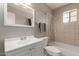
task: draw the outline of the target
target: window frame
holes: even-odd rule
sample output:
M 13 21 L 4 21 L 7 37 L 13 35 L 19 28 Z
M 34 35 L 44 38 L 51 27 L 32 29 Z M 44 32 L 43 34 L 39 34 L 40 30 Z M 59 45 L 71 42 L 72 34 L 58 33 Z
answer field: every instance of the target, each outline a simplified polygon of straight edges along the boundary
M 71 9 L 73 10 L 65 11 L 63 14 L 63 18 L 63 23 L 66 23 L 75 22 L 75 19 L 73 22 L 71 19 L 72 17 L 76 17 L 76 21 L 77 21 L 77 9 Z M 76 10 L 76 14 L 72 16 L 71 15 L 72 12 L 75 12 Z M 65 22 L 64 21 L 66 21 L 65 18 L 68 18 L 69 19 L 68 22 Z M 67 17 L 64 16 L 66 14 L 68 13 L 70 15 Z

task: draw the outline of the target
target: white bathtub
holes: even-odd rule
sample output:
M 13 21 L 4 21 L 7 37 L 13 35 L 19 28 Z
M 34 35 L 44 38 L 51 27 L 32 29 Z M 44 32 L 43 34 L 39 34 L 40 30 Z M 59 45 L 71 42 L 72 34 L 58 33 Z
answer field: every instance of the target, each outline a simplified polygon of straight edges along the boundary
M 66 44 L 59 42 L 55 42 L 51 44 L 51 45 L 55 46 L 59 49 L 61 50 L 61 55 L 64 56 L 79 56 L 79 47 L 78 46 L 74 46 L 72 45 Z

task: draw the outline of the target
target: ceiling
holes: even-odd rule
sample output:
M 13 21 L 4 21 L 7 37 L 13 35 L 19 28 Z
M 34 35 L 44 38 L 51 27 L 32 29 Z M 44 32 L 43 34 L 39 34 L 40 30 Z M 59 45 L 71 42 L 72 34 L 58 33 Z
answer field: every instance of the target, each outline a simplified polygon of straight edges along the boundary
M 55 9 L 68 4 L 69 3 L 46 3 L 46 5 L 48 5 L 51 9 Z

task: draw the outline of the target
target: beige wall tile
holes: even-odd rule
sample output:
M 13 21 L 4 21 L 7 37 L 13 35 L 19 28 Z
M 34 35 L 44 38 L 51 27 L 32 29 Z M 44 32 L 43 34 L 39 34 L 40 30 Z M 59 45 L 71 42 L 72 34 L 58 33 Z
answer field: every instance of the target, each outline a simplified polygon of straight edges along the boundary
M 52 20 L 54 23 L 53 22 L 54 26 L 55 40 L 56 41 L 62 42 L 70 44 L 77 45 L 79 46 L 79 12 L 78 13 L 77 17 L 78 15 L 77 22 L 67 23 L 68 24 L 63 23 L 63 12 L 68 10 L 77 9 L 78 9 L 78 12 L 79 10 L 79 4 L 77 3 L 73 3 L 68 5 L 67 5 L 54 10 L 54 20 Z

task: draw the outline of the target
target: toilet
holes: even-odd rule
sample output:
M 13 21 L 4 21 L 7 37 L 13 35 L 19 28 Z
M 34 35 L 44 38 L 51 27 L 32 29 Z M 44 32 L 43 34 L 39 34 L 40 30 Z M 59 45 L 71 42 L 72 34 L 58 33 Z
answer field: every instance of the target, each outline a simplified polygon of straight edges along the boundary
M 60 56 L 61 52 L 56 46 L 47 46 L 45 47 L 44 48 L 46 53 L 45 54 L 45 55 L 56 56 Z
M 48 36 L 46 39 L 45 37 L 43 41 L 44 49 L 44 53 L 45 55 L 56 56 L 60 56 L 61 54 L 60 48 L 59 50 L 56 46 L 47 46 L 48 40 Z

